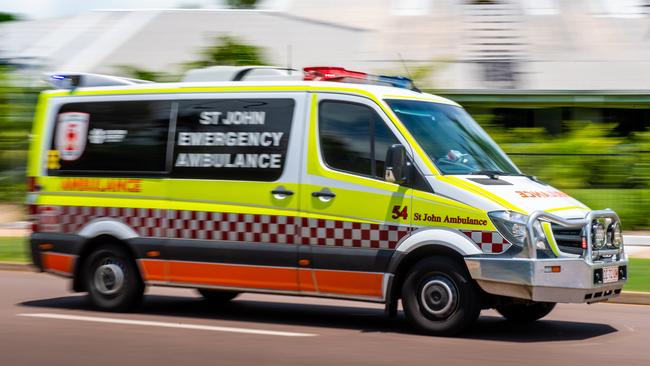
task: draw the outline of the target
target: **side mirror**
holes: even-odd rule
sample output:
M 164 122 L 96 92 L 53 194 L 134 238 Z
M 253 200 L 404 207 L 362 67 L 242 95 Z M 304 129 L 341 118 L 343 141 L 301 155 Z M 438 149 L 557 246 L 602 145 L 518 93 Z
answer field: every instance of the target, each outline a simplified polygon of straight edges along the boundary
M 408 161 L 405 147 L 400 144 L 394 144 L 387 150 L 385 164 L 385 181 L 394 183 L 401 184 L 407 182 L 407 161 Z

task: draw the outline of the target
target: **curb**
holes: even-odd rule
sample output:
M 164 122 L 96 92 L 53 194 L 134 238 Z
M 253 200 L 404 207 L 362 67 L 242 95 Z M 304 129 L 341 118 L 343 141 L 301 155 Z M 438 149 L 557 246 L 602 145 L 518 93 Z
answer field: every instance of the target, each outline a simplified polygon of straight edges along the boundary
M 644 247 L 650 246 L 650 236 L 640 235 L 624 235 L 624 245 L 629 246 L 640 246 Z
M 37 271 L 35 267 L 31 264 L 27 263 L 3 262 L 0 262 L 0 270 L 5 271 L 22 271 L 35 272 Z
M 650 305 L 650 292 L 623 291 L 619 296 L 608 300 L 609 303 L 625 304 L 642 305 Z

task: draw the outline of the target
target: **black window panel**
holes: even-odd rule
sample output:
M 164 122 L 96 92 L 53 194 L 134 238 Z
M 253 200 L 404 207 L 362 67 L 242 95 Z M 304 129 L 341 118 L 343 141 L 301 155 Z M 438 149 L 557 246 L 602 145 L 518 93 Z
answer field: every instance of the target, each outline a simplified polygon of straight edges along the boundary
M 326 164 L 334 169 L 376 178 L 384 179 L 384 172 L 386 152 L 390 146 L 399 142 L 378 114 L 371 108 L 361 104 L 338 101 L 322 101 L 319 107 L 319 129 L 322 154 Z
M 107 101 L 105 102 L 90 102 L 70 103 L 62 105 L 57 114 L 56 125 L 51 144 L 51 150 L 57 150 L 60 157 L 62 153 L 57 148 L 57 135 L 65 134 L 61 122 L 66 113 L 78 113 L 87 115 L 87 127 L 84 134 L 79 134 L 85 146 L 79 156 L 71 160 L 59 159 L 59 169 L 48 169 L 49 175 L 101 176 L 105 175 L 116 176 L 139 176 L 164 175 L 166 168 L 166 150 L 172 101 Z
M 177 119 L 173 158 L 172 177 L 183 178 L 258 181 L 274 181 L 279 179 L 283 171 L 286 159 L 295 103 L 293 99 L 249 99 L 197 100 L 180 101 Z M 250 142 L 252 137 L 258 138 L 262 133 L 266 134 L 266 141 L 274 141 L 270 146 L 252 145 L 247 142 L 231 146 L 219 143 L 206 146 L 205 141 L 190 146 L 178 142 L 185 136 L 185 142 L 189 141 L 188 133 L 199 139 L 204 139 L 206 135 L 212 140 L 221 138 L 232 141 L 228 136 L 239 136 Z M 251 124 L 228 124 L 224 122 L 238 120 L 255 121 Z M 244 166 L 236 166 L 237 159 L 243 157 L 246 162 Z M 275 134 L 275 138 L 268 138 L 269 133 Z M 198 157 L 202 162 L 197 164 Z M 274 159 L 271 165 L 270 158 Z M 195 159 L 192 163 L 190 157 Z

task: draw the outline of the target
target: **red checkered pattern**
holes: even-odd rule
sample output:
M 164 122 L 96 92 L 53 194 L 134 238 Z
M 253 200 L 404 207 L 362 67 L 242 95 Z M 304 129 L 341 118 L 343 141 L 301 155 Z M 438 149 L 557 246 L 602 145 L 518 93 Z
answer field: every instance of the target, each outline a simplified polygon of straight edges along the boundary
M 166 210 L 156 209 L 134 208 L 114 208 L 79 206 L 38 206 L 37 213 L 39 218 L 39 222 L 37 226 L 39 231 L 46 232 L 77 233 L 85 226 L 94 220 L 102 218 L 111 218 L 122 222 L 129 226 L 141 236 L 146 237 L 165 237 Z
M 511 244 L 501 236 L 498 232 L 494 231 L 460 231 L 466 235 L 476 243 L 481 249 L 484 253 L 493 254 L 498 254 L 503 252 L 510 248 Z
M 307 245 L 316 245 L 335 246 L 367 248 L 394 249 L 401 238 L 409 234 L 409 226 L 386 225 L 341 221 L 314 219 L 303 218 L 302 223 L 301 232 L 302 244 Z
M 89 207 L 77 206 L 38 206 L 38 231 L 45 232 L 76 233 L 93 220 L 101 218 L 110 218 L 123 222 L 143 237 L 164 237 L 184 239 L 216 240 L 265 243 L 279 243 L 385 249 L 394 249 L 399 241 L 410 232 L 407 226 L 371 224 L 364 223 L 279 216 L 179 210 Z
M 212 212 L 168 210 L 168 217 L 169 221 L 168 234 L 169 238 L 214 240 L 271 243 L 283 243 L 294 244 L 299 243 L 298 232 L 298 218 L 287 216 L 280 216 L 245 214 Z

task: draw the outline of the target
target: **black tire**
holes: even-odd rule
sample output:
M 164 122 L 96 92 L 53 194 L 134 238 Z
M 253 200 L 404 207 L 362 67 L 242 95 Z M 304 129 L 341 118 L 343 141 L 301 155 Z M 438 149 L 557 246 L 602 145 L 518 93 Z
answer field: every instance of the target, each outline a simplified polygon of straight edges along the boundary
M 518 323 L 530 323 L 541 319 L 550 313 L 555 307 L 556 303 L 540 302 L 533 302 L 531 303 L 513 304 L 501 306 L 496 308 L 497 312 L 510 321 Z
M 202 295 L 204 299 L 210 303 L 215 304 L 220 304 L 225 303 L 233 299 L 239 295 L 239 292 L 222 290 L 204 289 L 196 289 Z
M 101 310 L 119 312 L 128 311 L 141 303 L 144 292 L 144 285 L 137 266 L 132 257 L 122 247 L 115 245 L 103 245 L 90 254 L 84 263 L 84 275 L 85 287 L 88 291 L 88 298 L 93 305 Z
M 407 319 L 418 329 L 427 334 L 443 336 L 453 336 L 466 330 L 475 322 L 481 312 L 481 296 L 478 288 L 463 265 L 453 260 L 441 257 L 431 257 L 419 261 L 409 272 L 402 286 L 402 302 Z

